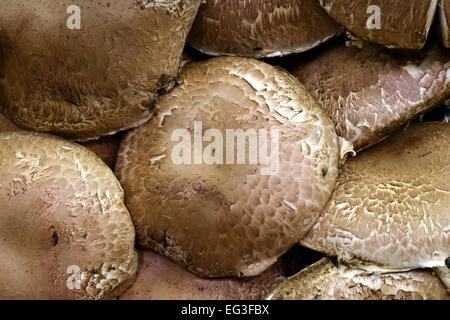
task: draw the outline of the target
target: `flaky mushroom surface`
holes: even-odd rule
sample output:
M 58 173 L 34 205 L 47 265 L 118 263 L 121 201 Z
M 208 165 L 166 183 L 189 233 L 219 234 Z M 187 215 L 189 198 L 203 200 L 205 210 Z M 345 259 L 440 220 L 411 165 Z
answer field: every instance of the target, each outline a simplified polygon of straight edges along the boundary
M 42 132 L 51 133 L 71 139 L 88 140 L 140 125 L 152 116 L 158 89 L 170 87 L 173 79 L 177 74 L 185 40 L 201 0 L 124 1 L 97 1 L 81 0 L 77 2 L 78 9 L 61 0 L 28 1 L 18 0 L 0 2 L 0 76 L 0 112 L 22 127 Z M 79 9 L 80 30 L 75 24 Z
M 330 255 L 337 255 L 340 260 L 352 263 L 354 259 L 372 262 L 381 265 L 386 269 L 408 269 L 444 266 L 446 258 L 450 257 L 450 123 L 416 123 L 405 129 L 399 130 L 395 135 L 370 149 L 360 153 L 355 157 L 348 161 L 340 173 L 335 191 L 319 220 L 301 242 L 305 246 Z
M 137 254 L 134 249 L 134 241 L 135 235 L 130 216 L 123 202 L 123 191 L 113 173 L 95 154 L 80 146 L 52 136 L 25 132 L 0 132 L 0 262 L 0 299 L 105 299 L 117 297 L 132 284 L 137 268 Z
M 320 103 L 333 120 L 336 126 L 337 134 L 352 142 L 354 149 L 359 150 L 366 148 L 387 137 L 394 131 L 416 116 L 439 105 L 450 93 L 450 56 L 447 50 L 443 50 L 437 45 L 422 51 L 390 50 L 378 45 L 366 43 L 362 49 L 355 47 L 347 47 L 342 43 L 333 43 L 332 47 L 327 50 L 320 50 L 315 54 L 296 63 L 290 70 L 307 88 Z
M 143 250 L 139 252 L 139 268 L 136 280 L 133 285 L 119 298 L 122 300 L 258 300 L 262 299 L 279 284 L 286 279 L 283 275 L 283 267 L 281 262 L 278 262 L 263 273 L 257 277 L 237 279 L 233 278 L 207 279 L 199 277 L 166 258 L 149 250 Z
M 275 0 L 271 1 L 251 0 L 229 0 L 225 1 L 207 0 L 200 8 L 188 38 L 188 43 L 205 54 L 214 55 L 232 55 L 261 58 L 287 55 L 293 53 L 306 51 L 324 42 L 342 32 L 342 28 L 321 8 L 315 0 Z
M 364 0 L 360 1 L 348 0 L 318 0 L 327 13 L 352 33 L 362 39 L 381 44 L 391 48 L 421 49 L 425 44 L 429 30 L 434 18 L 438 2 L 437 0 L 413 0 L 409 1 L 389 0 Z
M 224 57 L 187 65 L 181 75 L 182 84 L 161 98 L 157 117 L 129 133 L 122 140 L 115 171 L 125 190 L 126 202 L 136 228 L 138 245 L 162 253 L 200 276 L 250 276 L 260 274 L 304 235 L 314 223 L 328 200 L 335 184 L 340 153 L 340 146 L 331 121 L 313 98 L 297 80 L 285 71 L 254 59 Z M 239 129 L 248 136 L 243 148 L 230 132 Z M 191 140 L 204 138 L 203 147 Z M 180 145 L 188 146 L 180 153 Z
M 268 295 L 268 299 L 273 300 L 378 300 L 426 300 L 430 299 L 446 300 L 450 299 L 442 282 L 432 272 L 424 270 L 415 270 L 407 272 L 380 274 L 371 274 L 361 270 L 353 269 L 343 265 L 335 266 L 327 257 L 304 269 L 281 284 Z

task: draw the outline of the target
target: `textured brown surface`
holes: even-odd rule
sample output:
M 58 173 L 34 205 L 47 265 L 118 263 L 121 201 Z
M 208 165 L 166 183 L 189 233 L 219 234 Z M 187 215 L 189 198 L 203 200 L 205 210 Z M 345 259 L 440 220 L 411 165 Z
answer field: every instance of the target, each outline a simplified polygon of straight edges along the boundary
M 310 248 L 332 255 L 336 255 L 343 261 L 352 262 L 354 258 L 383 265 L 385 269 L 407 269 L 427 267 L 444 266 L 446 258 L 450 256 L 450 123 L 417 123 L 406 129 L 399 130 L 394 136 L 375 146 L 359 154 L 347 162 L 340 174 L 334 194 L 318 221 L 301 243 Z
M 166 258 L 149 250 L 139 251 L 139 268 L 137 277 L 132 287 L 127 290 L 120 298 L 123 300 L 258 300 L 262 299 L 272 290 L 285 279 L 281 262 L 277 263 L 259 276 L 251 278 L 247 278 L 239 279 L 231 278 L 209 279 L 201 278 L 188 271 Z
M 315 0 L 275 0 L 271 1 L 255 0 L 229 0 L 225 1 L 207 0 L 205 4 L 201 5 L 187 41 L 194 47 L 204 53 L 211 55 L 232 55 L 252 57 L 268 57 L 281 56 L 293 53 L 306 51 L 322 43 L 340 33 L 342 29 L 318 4 Z
M 113 298 L 119 295 L 132 283 L 137 267 L 137 254 L 134 249 L 135 234 L 130 216 L 123 202 L 123 192 L 116 178 L 108 167 L 96 156 L 86 149 L 62 139 L 47 135 L 23 132 L 0 133 L 0 299 L 102 299 Z M 81 289 L 69 289 L 66 283 L 72 273 L 67 273 L 68 266 L 79 266 L 81 273 Z
M 429 49 L 415 52 L 403 50 L 390 50 L 378 45 L 366 43 L 362 50 L 356 47 L 347 47 L 342 43 L 334 43 L 332 47 L 325 50 L 320 50 L 309 58 L 300 61 L 289 70 L 302 82 L 328 113 L 335 123 L 337 134 L 352 142 L 355 150 L 361 150 L 387 137 L 388 135 L 414 117 L 436 106 L 450 94 L 450 55 L 447 49 L 442 50 L 439 46 L 434 46 Z
M 329 198 L 335 184 L 339 154 L 339 144 L 332 122 L 300 83 L 285 71 L 253 59 L 222 57 L 199 63 L 188 64 L 181 74 L 183 84 L 161 98 L 157 117 L 127 134 L 122 141 L 115 170 L 125 190 L 126 202 L 137 231 L 137 241 L 140 246 L 158 251 L 201 276 L 244 276 L 258 275 L 275 262 L 277 258 L 303 237 L 316 220 Z M 259 171 L 267 165 L 247 164 L 177 165 L 171 159 L 171 151 L 175 143 L 170 140 L 174 129 L 185 128 L 192 133 L 194 121 L 203 121 L 203 130 L 216 128 L 225 136 L 225 129 L 256 129 L 279 130 L 279 169 L 274 175 L 261 175 Z
M 121 133 L 117 133 L 116 135 L 110 136 L 101 137 L 97 140 L 93 140 L 85 142 L 81 142 L 80 144 L 97 154 L 110 168 L 114 168 L 117 153 L 119 148 L 122 137 Z M 25 130 L 18 126 L 2 115 L 0 113 L 0 132 L 15 131 L 20 131 Z
M 436 11 L 438 0 L 412 0 L 408 1 L 398 0 L 319 0 L 319 2 L 330 15 L 332 17 L 355 35 L 363 39 L 390 47 L 396 48 L 419 49 L 424 46 L 428 33 Z M 377 5 L 380 9 L 380 29 L 370 29 L 366 27 L 367 20 L 371 17 L 372 12 L 367 13 L 369 5 Z
M 158 89 L 169 86 L 173 78 L 177 75 L 184 43 L 201 0 L 124 1 L 97 1 L 81 0 L 77 2 L 81 9 L 81 30 L 71 30 L 66 27 L 68 2 L 60 0 L 26 1 L 22 0 L 11 1 L 1 0 L 0 8 L 0 112 L 21 126 L 38 131 L 52 133 L 71 139 L 84 140 L 91 139 L 140 125 L 152 116 Z
M 442 40 L 444 46 L 448 48 L 450 47 L 450 33 L 449 29 L 450 21 L 450 0 L 440 0 L 439 7 L 440 24 L 441 28 Z
M 267 296 L 272 300 L 356 300 L 426 300 L 431 299 L 446 300 L 450 299 L 442 282 L 432 272 L 423 270 L 416 270 L 407 272 L 384 274 L 370 274 L 360 270 L 352 269 L 343 265 L 335 266 L 327 257 L 301 271 L 281 284 Z

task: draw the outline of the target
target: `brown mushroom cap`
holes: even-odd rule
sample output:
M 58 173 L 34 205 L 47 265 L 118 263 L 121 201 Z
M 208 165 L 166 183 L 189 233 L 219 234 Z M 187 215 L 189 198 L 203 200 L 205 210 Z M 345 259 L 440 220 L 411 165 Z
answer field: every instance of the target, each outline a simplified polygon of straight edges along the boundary
M 432 272 L 423 270 L 417 270 L 406 272 L 382 274 L 371 274 L 364 271 L 350 268 L 343 265 L 335 266 L 327 257 L 304 269 L 281 284 L 268 295 L 268 299 L 273 300 L 331 300 L 346 300 L 350 299 L 369 300 L 391 299 L 398 300 L 423 300 L 430 299 L 449 300 L 450 298 L 446 291 L 445 287 L 439 279 Z
M 354 258 L 382 265 L 386 269 L 407 269 L 444 266 L 446 258 L 450 256 L 450 123 L 432 123 L 416 123 L 381 143 L 359 154 L 348 162 L 340 173 L 334 193 L 320 218 L 301 243 L 307 247 L 331 255 L 336 255 L 343 261 L 351 263 Z
M 339 143 L 330 119 L 295 77 L 283 70 L 253 59 L 229 57 L 221 57 L 202 62 L 188 64 L 181 74 L 182 84 L 160 99 L 158 116 L 127 134 L 122 141 L 116 165 L 116 173 L 125 189 L 126 202 L 137 231 L 137 240 L 139 245 L 159 252 L 201 276 L 250 276 L 260 274 L 277 260 L 280 256 L 305 235 L 322 211 L 335 185 L 339 155 Z M 214 136 L 218 157 L 223 146 L 222 164 L 175 164 L 171 157 L 178 154 L 173 148 L 180 144 L 170 138 L 176 130 L 185 130 L 189 134 L 194 133 L 194 121 L 202 122 L 203 131 L 216 128 L 223 136 L 222 145 Z M 263 129 L 267 130 L 268 141 L 266 145 L 273 150 L 273 172 L 262 172 L 269 167 L 265 164 L 249 164 L 248 146 L 245 152 L 245 164 L 226 164 L 225 157 L 227 153 L 223 143 L 226 139 L 226 130 L 254 130 L 260 134 Z M 275 132 L 279 133 L 279 153 L 272 146 L 276 144 Z M 237 142 L 231 151 L 236 156 Z M 194 155 L 193 142 L 188 150 Z M 212 154 L 212 148 L 201 151 Z
M 97 154 L 110 168 L 114 168 L 116 157 L 120 144 L 122 137 L 122 133 L 118 133 L 111 136 L 100 137 L 99 139 L 79 143 L 82 145 Z M 17 131 L 22 131 L 23 129 L 16 125 L 8 119 L 1 114 L 0 115 L 0 132 Z
M 26 132 L 9 132 L 0 134 L 0 262 L 0 299 L 106 299 L 118 296 L 131 284 L 137 270 L 137 254 L 134 249 L 134 241 L 135 235 L 130 216 L 123 202 L 123 191 L 118 181 L 109 168 L 93 153 L 78 145 L 53 136 Z M 77 280 L 81 280 L 79 289 Z
M 233 55 L 259 58 L 281 56 L 293 53 L 306 51 L 320 44 L 342 32 L 342 28 L 334 21 L 326 13 L 318 4 L 316 0 L 275 0 L 271 1 L 251 0 L 229 0 L 225 1 L 207 0 L 200 8 L 188 38 L 188 43 L 205 54 L 214 55 Z
M 437 0 L 419 0 L 403 1 L 381 0 L 362 1 L 346 0 L 318 0 L 327 13 L 352 33 L 362 39 L 381 44 L 391 48 L 421 49 L 424 45 L 426 41 L 428 33 L 434 18 L 437 6 Z M 374 22 L 375 14 L 378 14 L 377 9 L 369 6 L 378 6 L 379 10 L 379 27 Z
M 0 52 L 1 60 L 0 97 L 0 112 L 22 127 L 37 131 L 51 133 L 79 141 L 91 139 L 140 125 L 152 116 L 158 89 L 167 87 L 177 74 L 185 40 L 201 0 L 185 1 L 172 0 L 152 1 L 97 1 L 81 0 L 77 2 L 81 12 L 81 30 L 69 29 L 66 25 L 70 15 L 65 12 L 70 4 L 63 0 L 31 1 L 17 0 L 13 1 L 2 1 L 0 5 Z
M 442 37 L 442 41 L 444 46 L 448 48 L 450 48 L 450 33 L 449 29 L 450 21 L 450 0 L 440 0 L 439 6 L 440 8 L 439 10 L 440 22 Z
M 119 298 L 123 300 L 260 300 L 279 284 L 286 279 L 283 275 L 283 270 L 281 262 L 278 262 L 259 276 L 251 278 L 244 278 L 240 279 L 232 278 L 208 279 L 200 278 L 164 257 L 158 254 L 148 250 L 139 251 L 139 269 L 134 285 Z
M 319 102 L 334 121 L 337 133 L 351 142 L 355 150 L 360 150 L 378 142 L 416 116 L 438 105 L 450 94 L 450 57 L 447 51 L 434 46 L 426 50 L 415 52 L 403 50 L 390 50 L 378 45 L 366 43 L 362 49 L 355 47 L 347 47 L 342 43 L 334 43 L 329 50 L 322 50 L 297 63 L 290 70 L 306 87 Z

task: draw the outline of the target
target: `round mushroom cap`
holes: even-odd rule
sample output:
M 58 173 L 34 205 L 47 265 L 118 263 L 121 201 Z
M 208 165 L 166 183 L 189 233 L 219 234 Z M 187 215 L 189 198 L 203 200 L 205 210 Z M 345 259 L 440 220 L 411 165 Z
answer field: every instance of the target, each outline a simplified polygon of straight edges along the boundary
M 209 279 L 201 278 L 188 271 L 166 258 L 149 250 L 143 250 L 139 252 L 139 268 L 136 280 L 131 288 L 121 295 L 120 300 L 261 300 L 272 290 L 284 280 L 282 263 L 278 262 L 263 273 L 257 277 L 236 279 L 237 278 L 231 278 Z
M 450 0 L 440 0 L 439 7 L 440 7 L 439 11 L 440 21 L 441 32 L 443 45 L 448 48 L 450 48 L 450 34 L 449 30 L 450 20 Z
M 408 128 L 401 130 L 389 139 L 359 154 L 346 163 L 339 176 L 336 188 L 327 206 L 315 225 L 300 243 L 305 246 L 332 256 L 337 255 L 340 260 L 350 263 L 355 259 L 371 262 L 393 270 L 444 266 L 446 258 L 450 256 L 450 152 L 449 144 L 450 136 L 450 123 L 415 123 Z
M 432 272 L 424 270 L 415 270 L 407 272 L 380 274 L 371 274 L 364 271 L 350 268 L 344 265 L 335 266 L 329 258 L 323 259 L 304 269 L 297 274 L 282 283 L 268 295 L 268 300 L 429 300 L 433 299 L 446 300 L 450 299 L 442 282 Z
M 0 299 L 105 299 L 117 297 L 132 284 L 137 268 L 137 254 L 134 248 L 135 233 L 130 216 L 123 202 L 123 190 L 113 173 L 96 155 L 85 148 L 59 138 L 43 134 L 24 132 L 8 132 L 0 134 L 0 259 Z
M 437 7 L 437 0 L 419 0 L 403 1 L 381 0 L 362 1 L 346 0 L 319 0 L 320 5 L 325 9 L 328 14 L 352 33 L 362 39 L 381 44 L 390 48 L 420 49 L 425 45 L 429 30 L 433 21 Z
M 253 59 L 230 57 L 221 57 L 186 65 L 181 74 L 182 84 L 161 98 L 158 108 L 158 115 L 149 122 L 127 134 L 121 142 L 115 171 L 125 190 L 125 200 L 136 228 L 138 244 L 167 256 L 200 276 L 251 276 L 259 274 L 276 262 L 277 258 L 303 237 L 321 213 L 333 190 L 337 176 L 340 147 L 332 122 L 318 104 L 294 76 L 283 70 Z
M 333 120 L 336 126 L 337 134 L 343 137 L 352 143 L 355 150 L 360 150 L 368 147 L 384 139 L 397 129 L 415 117 L 437 106 L 450 95 L 450 59 L 449 52 L 441 49 L 437 44 L 423 51 L 390 50 L 378 45 L 366 43 L 362 49 L 355 47 L 347 47 L 342 43 L 333 43 L 333 47 L 322 50 L 296 63 L 290 70 L 305 86 L 319 102 Z
M 14 1 L 2 1 L 0 5 L 0 54 L 2 58 L 0 86 L 0 112 L 22 127 L 36 131 L 56 134 L 63 137 L 80 141 L 92 139 L 140 125 L 153 116 L 158 90 L 171 86 L 178 73 L 181 56 L 187 35 L 201 0 L 185 1 L 173 0 L 151 1 L 100 1 L 79 0 L 76 6 L 61 0 L 30 1 L 18 0 Z M 79 30 L 76 24 L 78 14 L 81 22 Z
M 303 52 L 315 47 L 342 32 L 342 28 L 319 6 L 316 0 L 275 0 L 271 1 L 251 0 L 229 0 L 225 1 L 207 0 L 200 8 L 188 38 L 189 44 L 203 53 L 211 55 L 233 55 L 260 58 L 282 56 L 298 52 Z

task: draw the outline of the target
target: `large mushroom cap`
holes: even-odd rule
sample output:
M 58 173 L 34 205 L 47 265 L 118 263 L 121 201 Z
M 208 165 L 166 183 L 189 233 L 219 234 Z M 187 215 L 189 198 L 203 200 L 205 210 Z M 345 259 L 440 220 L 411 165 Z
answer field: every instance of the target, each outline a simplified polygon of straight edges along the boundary
M 382 265 L 387 269 L 407 269 L 427 267 L 444 266 L 446 258 L 450 256 L 450 123 L 417 123 L 406 129 L 399 131 L 396 135 L 365 151 L 348 161 L 340 173 L 335 191 L 319 220 L 301 242 L 304 246 L 332 255 L 337 255 L 341 260 L 351 262 L 354 258 Z
M 197 276 L 164 257 L 158 254 L 148 250 L 139 251 L 139 268 L 136 280 L 133 285 L 119 298 L 123 300 L 258 300 L 262 299 L 279 284 L 286 279 L 283 275 L 283 267 L 281 262 L 278 262 L 259 276 L 255 277 L 238 279 L 234 278 L 206 279 Z
M 333 120 L 336 126 L 337 134 L 351 141 L 355 150 L 361 150 L 385 138 L 391 133 L 416 116 L 436 106 L 450 94 L 450 57 L 447 51 L 434 46 L 428 49 L 416 52 L 401 50 L 388 50 L 381 46 L 366 43 L 362 49 L 355 47 L 347 47 L 341 43 L 334 43 L 332 47 L 297 62 L 290 70 L 307 88 L 320 103 Z
M 134 249 L 134 241 L 135 235 L 130 216 L 123 202 L 123 191 L 113 173 L 95 154 L 80 146 L 58 138 L 41 134 L 22 132 L 0 133 L 0 299 L 103 299 L 117 297 L 132 283 L 137 267 L 137 255 Z
M 440 24 L 442 37 L 442 41 L 445 47 L 450 48 L 450 33 L 449 29 L 450 21 L 450 0 L 441 0 L 439 4 L 440 10 L 439 8 Z
M 378 300 L 382 299 L 407 300 L 437 299 L 442 300 L 450 300 L 445 287 L 437 277 L 429 271 L 421 270 L 417 270 L 406 272 L 382 274 L 371 274 L 364 271 L 350 268 L 343 265 L 335 266 L 327 257 L 301 271 L 281 284 L 268 295 L 268 299 L 273 300 L 327 300 L 331 299 L 336 300 Z
M 81 0 L 76 2 L 80 10 L 81 29 L 68 29 L 77 12 L 68 15 L 69 2 L 60 0 L 31 1 L 18 0 L 0 2 L 0 76 L 0 112 L 24 128 L 60 135 L 70 139 L 85 140 L 99 137 L 140 125 L 152 116 L 158 89 L 167 87 L 177 74 L 185 40 L 201 0 L 186 1 L 173 0 L 151 1 L 100 1 Z
M 436 0 L 412 0 L 408 1 L 392 0 L 377 0 L 365 1 L 343 0 L 318 0 L 327 13 L 355 35 L 365 40 L 381 44 L 391 48 L 421 49 L 424 45 L 426 41 L 428 33 L 434 18 L 438 1 Z
M 211 55 L 232 55 L 252 57 L 275 57 L 308 50 L 326 41 L 342 31 L 341 27 L 332 19 L 326 13 L 315 0 L 275 0 L 271 1 L 251 0 L 229 0 L 225 1 L 207 0 L 205 4 L 201 5 L 188 38 L 188 43 L 203 53 Z
M 182 84 L 163 97 L 160 102 L 158 116 L 125 136 L 120 149 L 115 170 L 125 190 L 126 202 L 136 227 L 138 244 L 162 253 L 201 276 L 249 276 L 259 274 L 275 262 L 277 258 L 303 237 L 316 220 L 329 198 L 335 184 L 340 150 L 332 122 L 303 86 L 292 76 L 285 71 L 256 60 L 243 58 L 221 57 L 204 62 L 188 64 L 181 74 Z M 238 129 L 242 129 L 241 139 L 235 139 L 231 133 L 236 134 Z

